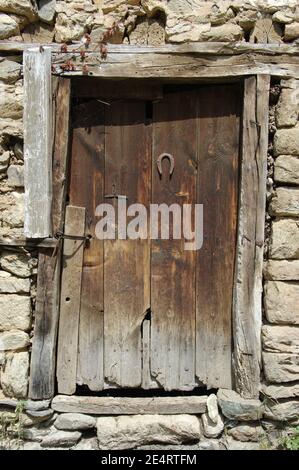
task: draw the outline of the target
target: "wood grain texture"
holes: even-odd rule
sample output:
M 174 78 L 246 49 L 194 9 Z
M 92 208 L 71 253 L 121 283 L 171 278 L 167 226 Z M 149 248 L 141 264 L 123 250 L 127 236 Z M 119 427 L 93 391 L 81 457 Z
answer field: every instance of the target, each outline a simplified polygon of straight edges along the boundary
M 232 299 L 237 231 L 238 195 L 239 142 L 240 128 L 240 84 L 234 85 L 203 87 L 199 92 L 199 153 L 197 179 L 197 202 L 203 205 L 203 247 L 197 252 L 196 307 L 196 372 L 198 379 L 210 388 L 232 388 Z
M 50 236 L 52 232 L 51 215 L 52 183 L 52 104 L 51 81 L 51 48 L 45 48 L 41 50 L 37 48 L 32 48 L 24 52 L 24 174 L 25 196 L 25 209 L 24 232 L 27 238 L 40 238 Z
M 159 388 L 158 382 L 154 381 L 151 372 L 151 320 L 144 320 L 142 324 L 142 388 L 146 390 L 155 388 Z
M 111 64 L 107 63 L 99 65 L 88 64 L 93 77 L 98 77 L 118 79 L 136 77 L 140 79 L 148 79 L 159 78 L 169 82 L 175 79 L 185 80 L 225 78 L 230 78 L 266 74 L 284 78 L 294 78 L 299 79 L 299 61 L 295 58 L 293 63 L 289 63 L 289 57 L 277 57 L 264 60 L 255 57 L 251 58 L 245 57 L 242 64 L 234 57 L 229 60 L 225 60 L 219 59 L 217 66 L 209 60 L 199 59 L 196 58 L 188 61 L 184 60 L 163 60 L 155 56 L 143 58 L 137 61 L 134 54 L 127 54 L 119 64 L 113 60 Z M 82 76 L 82 71 L 79 65 L 77 70 L 70 72 L 65 72 L 61 73 L 62 76 L 69 77 Z
M 105 137 L 104 130 L 104 105 L 95 100 L 80 105 L 74 106 L 72 120 L 73 133 L 72 138 L 71 176 L 70 180 L 69 195 L 70 204 L 77 206 L 84 207 L 86 211 L 86 235 L 93 237 L 84 249 L 80 310 L 79 337 L 77 380 L 78 384 L 86 384 L 93 391 L 101 390 L 104 384 L 103 365 L 103 241 L 95 238 L 95 226 L 97 222 L 95 214 L 97 205 L 103 203 L 104 180 Z
M 253 77 L 245 79 L 243 120 L 242 167 L 240 193 L 238 245 L 234 297 L 234 366 L 237 391 L 246 398 L 258 398 L 260 382 L 260 337 L 262 310 L 261 306 L 262 276 L 262 265 L 264 233 L 266 182 L 269 98 L 269 76 L 257 78 Z
M 36 400 L 48 399 L 54 397 L 55 387 L 56 346 L 59 312 L 59 289 L 60 267 L 60 258 L 58 253 L 58 261 L 53 255 L 53 249 L 40 249 L 37 280 L 37 288 L 35 314 L 34 337 L 32 346 L 30 370 L 29 393 L 30 398 Z
M 53 124 L 54 137 L 53 154 L 53 189 L 52 212 L 52 225 L 54 234 L 63 230 L 65 211 L 65 204 L 67 181 L 68 151 L 69 151 L 69 126 L 71 87 L 71 81 L 67 79 L 58 78 L 53 86 L 54 101 Z
M 65 239 L 63 248 L 61 289 L 60 314 L 58 344 L 57 370 L 58 392 L 72 395 L 76 390 L 77 359 L 80 301 L 82 272 L 84 241 L 71 239 Z M 85 208 L 71 206 L 67 206 L 66 210 L 65 229 L 65 235 L 85 236 Z
M 35 239 L 31 239 L 21 238 L 19 239 L 2 237 L 0 239 L 0 246 L 5 246 L 9 247 L 18 246 L 26 246 L 46 248 L 54 248 L 57 244 L 57 239 L 53 238 Z
M 84 397 L 74 396 L 70 397 L 57 395 L 52 402 L 52 409 L 58 412 L 70 412 L 91 414 L 100 415 L 114 415 L 155 414 L 200 414 L 206 411 L 207 396 L 161 397 L 144 397 L 140 398 L 116 397 Z
M 124 387 L 141 387 L 141 325 L 145 315 L 150 306 L 149 271 L 149 240 L 129 240 L 105 240 L 104 249 L 104 310 L 105 314 L 104 329 L 105 344 L 104 348 L 104 361 L 105 378 L 108 383 Z M 106 111 L 106 127 L 105 154 L 106 158 L 105 169 L 105 195 L 113 194 L 126 196 L 129 204 L 139 203 L 148 206 L 149 200 L 150 176 L 150 146 L 149 133 L 145 124 L 145 102 L 132 103 L 125 101 L 111 104 Z M 116 207 L 117 198 L 105 200 Z
M 195 386 L 195 252 L 185 250 L 184 239 L 172 239 L 172 228 L 176 225 L 170 216 L 170 239 L 151 240 L 151 307 L 152 313 L 151 336 L 151 374 L 164 390 L 191 389 Z M 154 105 L 153 124 L 153 159 L 152 204 L 177 204 L 180 208 L 184 204 L 194 204 L 196 200 L 197 120 L 197 104 L 196 93 L 189 91 L 164 94 L 164 100 Z M 162 176 L 158 175 L 157 160 L 160 155 L 165 152 L 173 155 L 175 165 L 173 175 L 169 178 L 169 164 L 166 160 L 162 162 Z
M 119 44 L 109 44 L 109 52 L 120 55 L 129 53 L 140 54 L 148 54 L 152 53 L 163 54 L 196 54 L 200 55 L 204 54 L 211 55 L 221 55 L 219 56 L 247 54 L 254 53 L 268 56 L 284 54 L 293 55 L 297 55 L 298 51 L 297 44 L 292 43 L 286 44 L 258 44 L 241 41 L 237 42 L 200 42 L 181 44 L 168 44 L 157 46 L 147 46 Z M 32 43 L 16 41 L 5 41 L 0 41 L 0 50 L 13 52 L 22 51 L 32 48 Z M 55 43 L 43 43 L 36 46 L 50 47 L 55 58 L 57 53 L 61 55 L 61 44 Z M 73 54 L 80 55 L 80 48 L 78 51 L 78 43 L 68 45 L 68 50 Z M 99 56 L 98 43 L 90 44 L 89 51 Z
M 72 81 L 72 86 L 73 96 L 84 98 L 86 97 L 97 98 L 101 98 L 105 101 L 124 99 L 143 100 L 153 100 L 162 99 L 163 95 L 162 86 L 159 82 L 149 81 L 144 82 L 136 79 L 112 81 L 103 80 L 98 78 L 90 77 L 74 77 Z

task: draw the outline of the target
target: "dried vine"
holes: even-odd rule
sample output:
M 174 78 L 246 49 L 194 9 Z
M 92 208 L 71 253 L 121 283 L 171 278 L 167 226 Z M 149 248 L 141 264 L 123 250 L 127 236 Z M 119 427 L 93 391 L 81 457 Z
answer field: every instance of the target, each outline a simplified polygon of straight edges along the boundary
M 89 70 L 88 66 L 85 61 L 87 56 L 90 51 L 89 49 L 91 44 L 91 37 L 87 32 L 83 38 L 81 43 L 76 49 L 72 49 L 70 58 L 66 60 L 63 64 L 57 65 L 52 64 L 52 72 L 58 75 L 65 72 L 79 71 L 81 70 L 83 75 L 89 75 Z M 101 60 L 105 60 L 107 58 L 108 50 L 108 40 L 116 33 L 119 28 L 119 24 L 115 22 L 103 35 L 100 42 L 97 45 Z M 55 54 L 68 54 L 68 46 L 65 42 L 61 46 L 60 51 Z M 77 54 L 79 54 L 81 63 L 79 66 L 77 62 Z M 97 52 L 97 49 L 93 49 L 92 53 L 93 52 Z

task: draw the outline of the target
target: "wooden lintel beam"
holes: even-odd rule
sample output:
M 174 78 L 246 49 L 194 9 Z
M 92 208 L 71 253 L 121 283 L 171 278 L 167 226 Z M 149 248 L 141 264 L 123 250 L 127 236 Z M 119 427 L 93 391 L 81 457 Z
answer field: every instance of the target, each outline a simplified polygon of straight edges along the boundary
M 150 53 L 163 54 L 197 54 L 220 55 L 236 55 L 250 52 L 262 54 L 273 55 L 279 54 L 298 55 L 299 49 L 298 44 L 257 44 L 245 42 L 197 42 L 185 44 L 168 44 L 156 47 L 152 46 L 145 46 L 118 44 L 108 44 L 108 52 L 119 54 L 126 54 L 130 53 L 137 54 L 146 54 Z M 61 52 L 61 44 L 55 43 L 29 43 L 18 41 L 6 41 L 4 40 L 0 42 L 0 51 L 7 52 L 22 52 L 33 47 L 51 47 L 53 53 Z M 68 46 L 69 52 L 75 52 L 79 48 L 84 46 L 79 42 Z M 90 44 L 88 51 L 96 53 L 99 49 L 99 44 Z

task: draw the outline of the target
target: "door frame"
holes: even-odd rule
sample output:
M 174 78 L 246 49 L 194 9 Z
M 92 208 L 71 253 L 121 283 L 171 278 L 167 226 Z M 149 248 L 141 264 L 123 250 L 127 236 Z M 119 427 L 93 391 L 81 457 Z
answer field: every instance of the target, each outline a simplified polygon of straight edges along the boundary
M 40 257 L 38 275 L 36 324 L 32 352 L 29 396 L 34 399 L 52 398 L 55 393 L 55 374 L 56 346 L 59 311 L 59 276 L 60 262 L 53 262 L 53 248 L 56 255 L 60 252 L 52 234 L 62 227 L 64 216 L 71 88 L 71 73 L 65 72 L 62 77 L 51 78 L 53 49 L 36 47 L 24 51 L 24 125 L 25 195 L 25 233 L 28 239 L 44 247 Z M 233 369 L 236 391 L 246 398 L 258 398 L 260 386 L 261 358 L 262 290 L 262 277 L 266 191 L 270 73 L 280 76 L 294 75 L 294 65 L 292 59 L 289 67 L 269 64 L 268 52 L 263 56 L 265 64 L 252 67 L 250 54 L 245 54 L 250 63 L 240 66 L 235 51 L 229 58 L 234 64 L 227 68 L 227 56 L 220 56 L 221 66 L 212 66 L 206 72 L 205 82 L 216 78 L 222 82 L 232 78 L 244 81 L 240 177 L 238 225 L 233 303 Z M 126 48 L 117 48 L 118 57 L 132 59 L 132 52 L 138 57 L 128 68 L 125 76 L 133 78 L 146 76 L 143 62 L 137 60 L 140 52 L 143 59 L 145 48 L 150 60 L 154 67 L 151 78 L 162 79 L 166 72 L 161 65 L 161 57 L 172 65 L 171 80 L 182 80 L 181 68 L 173 65 L 173 57 L 190 61 L 190 51 L 195 50 L 195 45 L 170 47 L 174 55 L 169 58 L 159 48 L 132 47 L 129 55 Z M 190 67 L 185 67 L 184 78 L 198 79 L 208 52 L 215 55 L 215 44 L 198 45 L 200 52 L 192 58 Z M 123 75 L 123 60 L 117 64 L 108 64 L 97 70 L 97 76 L 114 78 Z M 42 149 L 34 136 L 39 135 L 41 131 L 49 144 Z M 40 197 L 45 202 L 42 213 L 38 202 Z M 257 53 L 254 47 L 246 45 L 251 48 L 252 56 Z M 41 184 L 36 187 L 37 176 Z M 197 56 L 198 68 L 194 67 Z M 83 75 L 81 71 L 72 75 Z

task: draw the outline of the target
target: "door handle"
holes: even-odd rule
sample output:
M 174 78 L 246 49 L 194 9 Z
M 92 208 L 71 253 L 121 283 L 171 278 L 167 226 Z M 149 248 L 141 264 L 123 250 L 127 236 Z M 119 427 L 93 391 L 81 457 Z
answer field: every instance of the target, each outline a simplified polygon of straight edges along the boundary
M 171 154 L 167 153 L 163 153 L 158 157 L 157 161 L 157 165 L 158 171 L 160 176 L 162 176 L 162 162 L 164 158 L 166 158 L 168 159 L 170 163 L 169 175 L 171 179 L 171 177 L 173 173 L 175 164 L 174 158 Z

